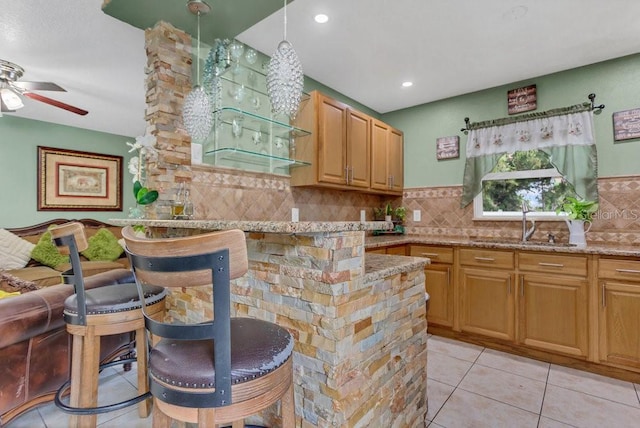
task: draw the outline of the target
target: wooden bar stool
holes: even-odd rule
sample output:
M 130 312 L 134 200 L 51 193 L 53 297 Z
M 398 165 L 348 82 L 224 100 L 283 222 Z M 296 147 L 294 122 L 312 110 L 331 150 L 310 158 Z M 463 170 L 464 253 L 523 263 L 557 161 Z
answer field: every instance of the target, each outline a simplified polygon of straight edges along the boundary
M 221 424 L 233 423 L 233 428 L 244 427 L 244 418 L 257 413 L 281 400 L 282 426 L 288 428 L 295 426 L 292 357 L 294 340 L 287 330 L 273 323 L 255 319 L 230 317 L 230 280 L 244 275 L 249 267 L 244 233 L 238 229 L 177 238 L 151 239 L 136 237 L 131 227 L 125 227 L 122 233 L 127 245 L 126 250 L 141 293 L 145 284 L 153 284 L 168 287 L 212 286 L 212 305 L 213 320 L 195 324 L 171 324 L 154 321 L 144 309 L 147 330 L 155 336 L 149 358 L 150 389 L 153 396 L 153 427 L 158 428 L 170 428 L 172 419 L 196 424 L 201 428 L 212 428 Z
M 88 247 L 83 225 L 78 222 L 69 222 L 50 229 L 52 238 L 60 253 L 69 255 L 72 268 L 62 273 L 63 281 L 74 286 L 75 293 L 65 300 L 64 315 L 68 333 L 72 335 L 71 378 L 56 393 L 55 403 L 60 409 L 71 414 L 70 427 L 96 427 L 97 414 L 112 411 L 138 403 L 138 412 L 140 417 L 147 417 L 150 412 L 150 395 L 147 377 L 147 364 L 148 350 L 141 301 L 135 284 L 119 284 L 105 286 L 89 290 L 85 290 L 79 253 Z M 136 346 L 136 358 L 138 374 L 138 396 L 118 403 L 97 407 L 98 397 L 98 380 L 101 367 L 99 361 L 101 336 L 124 333 L 135 332 Z M 143 292 L 146 309 L 151 316 L 160 317 L 164 314 L 166 291 L 163 287 L 151 286 L 144 288 Z M 70 386 L 69 405 L 64 404 L 61 398 Z M 106 365 L 122 364 L 128 360 L 117 360 Z

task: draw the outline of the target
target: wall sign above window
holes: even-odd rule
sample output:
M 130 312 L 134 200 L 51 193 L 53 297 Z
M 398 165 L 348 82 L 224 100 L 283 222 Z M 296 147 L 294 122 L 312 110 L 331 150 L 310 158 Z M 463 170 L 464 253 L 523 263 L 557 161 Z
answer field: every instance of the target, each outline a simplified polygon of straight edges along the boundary
M 631 139 L 640 138 L 640 108 L 616 112 L 613 113 L 614 140 L 619 141 Z
M 459 136 L 452 136 L 448 137 L 441 137 L 436 139 L 436 152 L 437 160 L 452 159 L 459 158 L 460 155 L 459 150 Z
M 509 115 L 522 113 L 527 111 L 536 110 L 537 106 L 537 99 L 536 84 L 514 89 L 507 91 L 508 105 L 508 113 Z

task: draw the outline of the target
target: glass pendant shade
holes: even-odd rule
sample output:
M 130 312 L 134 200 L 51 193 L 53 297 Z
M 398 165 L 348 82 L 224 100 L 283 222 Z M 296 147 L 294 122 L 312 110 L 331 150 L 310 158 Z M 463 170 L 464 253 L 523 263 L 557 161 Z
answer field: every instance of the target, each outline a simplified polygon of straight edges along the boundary
M 304 77 L 301 63 L 296 53 L 289 41 L 283 40 L 279 44 L 270 61 L 266 78 L 267 82 L 267 91 L 272 107 L 272 111 L 277 114 L 283 114 L 293 118 L 297 113 L 301 99 L 304 81 Z
M 206 139 L 211 131 L 213 120 L 211 106 L 209 98 L 204 89 L 200 86 L 196 86 L 187 96 L 183 108 L 183 120 L 185 128 L 193 141 L 201 141 Z

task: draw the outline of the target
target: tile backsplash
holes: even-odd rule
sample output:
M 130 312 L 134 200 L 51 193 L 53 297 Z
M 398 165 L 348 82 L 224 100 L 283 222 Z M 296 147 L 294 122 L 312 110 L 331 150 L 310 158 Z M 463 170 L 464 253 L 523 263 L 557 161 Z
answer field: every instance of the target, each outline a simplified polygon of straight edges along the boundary
M 366 210 L 368 220 L 373 220 L 373 208 L 382 206 L 389 201 L 395 206 L 402 204 L 407 208 L 406 233 L 415 234 L 477 238 L 519 238 L 521 233 L 521 221 L 473 221 L 473 206 L 460 208 L 461 186 L 426 187 L 405 189 L 403 199 L 348 191 L 295 187 L 289 187 L 289 176 L 256 173 L 204 166 L 192 166 L 191 193 L 198 219 L 259 220 L 290 221 L 292 208 L 299 208 L 300 221 L 359 221 L 361 210 Z M 600 208 L 594 217 L 593 225 L 587 236 L 587 241 L 601 244 L 616 243 L 627 245 L 640 245 L 640 176 L 599 178 L 598 182 L 600 197 Z M 560 242 L 568 242 L 568 228 L 563 221 L 537 221 L 537 229 L 531 239 L 544 240 L 550 232 Z M 411 214 L 413 210 L 421 210 L 421 222 L 414 222 Z

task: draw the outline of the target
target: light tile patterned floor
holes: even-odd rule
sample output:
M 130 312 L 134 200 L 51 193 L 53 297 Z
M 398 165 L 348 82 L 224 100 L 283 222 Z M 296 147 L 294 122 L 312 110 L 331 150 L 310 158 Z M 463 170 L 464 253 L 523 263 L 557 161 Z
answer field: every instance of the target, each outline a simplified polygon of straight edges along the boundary
M 610 427 L 623 428 L 640 427 L 640 385 L 508 354 L 474 345 L 431 335 L 428 341 L 428 390 L 429 408 L 427 417 L 430 428 L 499 427 L 536 428 L 585 427 Z
M 625 428 L 640 427 L 640 385 L 516 356 L 432 335 L 428 342 L 428 387 L 429 409 L 427 417 L 429 428 L 502 427 L 528 428 L 605 427 Z M 68 417 L 51 403 L 33 409 L 7 424 L 5 428 L 62 428 L 67 426 Z M 103 370 L 100 388 L 105 401 L 135 394 L 135 370 L 126 373 L 117 367 Z M 139 419 L 135 407 L 98 416 L 99 428 L 122 427 L 146 428 L 151 426 L 151 418 Z

